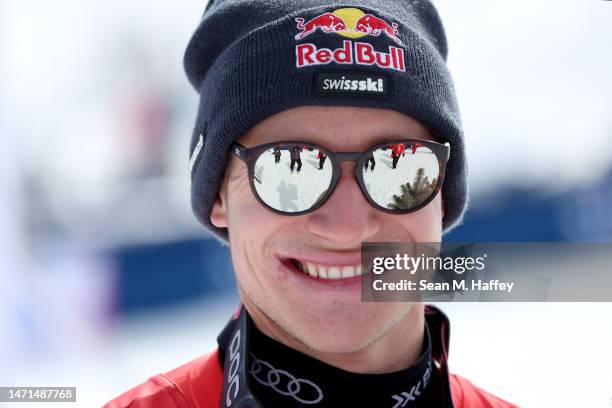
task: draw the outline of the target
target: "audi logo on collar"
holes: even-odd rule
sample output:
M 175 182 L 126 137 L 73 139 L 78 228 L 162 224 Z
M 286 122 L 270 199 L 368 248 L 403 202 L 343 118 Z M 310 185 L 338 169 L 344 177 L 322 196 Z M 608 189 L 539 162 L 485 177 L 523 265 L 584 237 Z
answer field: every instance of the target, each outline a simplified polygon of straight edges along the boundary
M 303 404 L 311 405 L 319 403 L 323 398 L 323 393 L 320 387 L 310 380 L 297 378 L 287 371 L 277 369 L 268 362 L 258 359 L 251 352 L 252 362 L 249 373 L 261 384 L 270 387 L 280 394 L 285 396 L 289 396 Z M 286 384 L 281 387 L 280 384 Z M 287 381 L 280 381 L 283 379 Z
M 232 340 L 229 348 L 230 356 L 230 367 L 228 377 L 227 379 L 228 385 L 226 396 L 226 403 L 227 407 L 231 407 L 233 400 L 237 397 L 240 387 L 240 382 L 238 374 L 238 370 L 240 365 L 240 349 L 241 331 L 237 330 Z M 230 398 L 230 393 L 232 393 L 232 398 Z

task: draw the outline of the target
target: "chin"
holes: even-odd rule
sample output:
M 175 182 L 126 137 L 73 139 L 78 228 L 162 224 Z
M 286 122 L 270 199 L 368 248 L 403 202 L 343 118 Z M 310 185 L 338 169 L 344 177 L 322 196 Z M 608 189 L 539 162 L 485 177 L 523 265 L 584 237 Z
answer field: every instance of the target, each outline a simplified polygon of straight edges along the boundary
M 350 310 L 332 307 L 323 311 L 318 311 L 313 315 L 311 309 L 307 315 L 297 316 L 293 319 L 286 319 L 287 326 L 286 330 L 299 341 L 311 349 L 326 353 L 350 353 L 359 351 L 381 339 L 394 328 L 401 319 L 409 312 L 411 307 L 411 303 L 376 303 L 370 302 L 351 307 Z M 304 323 L 298 326 L 291 323 L 299 321 Z

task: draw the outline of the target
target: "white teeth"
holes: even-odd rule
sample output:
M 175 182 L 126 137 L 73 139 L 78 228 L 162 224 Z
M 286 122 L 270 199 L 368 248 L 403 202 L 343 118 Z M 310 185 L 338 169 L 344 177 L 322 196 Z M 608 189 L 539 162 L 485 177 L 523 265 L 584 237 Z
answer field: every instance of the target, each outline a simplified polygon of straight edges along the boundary
M 313 277 L 318 277 L 317 268 L 314 264 L 310 263 L 306 263 L 306 267 L 307 265 L 309 275 Z
M 297 262 L 301 271 L 311 276 L 312 277 L 324 279 L 339 279 L 350 278 L 362 275 L 362 269 L 361 265 L 345 266 L 325 266 L 307 262 L 303 263 Z
M 333 266 L 328 268 L 328 278 L 331 279 L 338 279 L 342 277 L 341 274 L 341 269 L 342 268 Z
M 347 278 L 354 277 L 355 275 L 355 268 L 352 266 L 346 266 L 342 268 L 341 275 L 342 278 Z

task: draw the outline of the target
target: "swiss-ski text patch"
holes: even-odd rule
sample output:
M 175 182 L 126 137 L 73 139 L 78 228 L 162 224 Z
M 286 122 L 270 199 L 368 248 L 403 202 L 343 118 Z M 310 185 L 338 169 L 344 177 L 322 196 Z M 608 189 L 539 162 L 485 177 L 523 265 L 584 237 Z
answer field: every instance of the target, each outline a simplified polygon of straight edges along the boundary
M 316 92 L 322 95 L 358 95 L 381 96 L 386 96 L 388 93 L 389 79 L 385 76 L 366 73 L 327 72 L 326 72 L 317 72 L 315 76 L 315 88 Z

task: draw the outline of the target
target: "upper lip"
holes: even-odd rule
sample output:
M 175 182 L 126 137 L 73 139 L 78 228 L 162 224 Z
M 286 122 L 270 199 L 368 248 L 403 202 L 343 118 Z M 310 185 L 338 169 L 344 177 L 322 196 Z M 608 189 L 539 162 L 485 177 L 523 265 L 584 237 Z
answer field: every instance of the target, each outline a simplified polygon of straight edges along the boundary
M 339 252 L 327 251 L 307 253 L 278 253 L 277 256 L 282 259 L 294 259 L 303 263 L 307 262 L 310 263 L 326 266 L 350 266 L 359 265 L 361 262 L 361 253 L 359 250 L 355 251 L 347 251 Z

